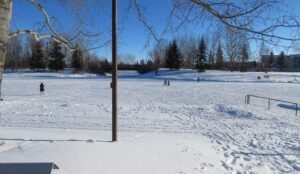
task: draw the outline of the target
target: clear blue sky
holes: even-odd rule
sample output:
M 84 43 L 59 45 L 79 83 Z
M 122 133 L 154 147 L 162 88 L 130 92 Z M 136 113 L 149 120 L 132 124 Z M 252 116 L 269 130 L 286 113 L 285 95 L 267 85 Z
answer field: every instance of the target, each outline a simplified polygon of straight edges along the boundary
M 129 13 L 125 13 L 129 4 L 129 0 L 119 0 L 119 15 L 118 13 L 119 21 L 119 54 L 132 54 L 136 56 L 136 59 L 147 58 L 147 53 L 149 48 L 143 48 L 147 40 L 147 33 L 144 26 L 137 20 L 137 15 L 135 10 L 131 10 Z M 44 19 L 40 12 L 26 0 L 14 0 L 14 8 L 11 26 L 11 30 L 22 29 L 32 29 L 40 28 L 36 24 L 44 21 Z M 150 25 L 153 25 L 156 32 L 160 34 L 166 24 L 166 20 L 171 8 L 170 0 L 139 0 L 143 5 L 147 7 L 146 18 Z M 74 24 L 76 20 L 72 14 L 56 0 L 36 0 L 41 3 L 49 14 L 50 15 L 55 17 L 55 25 L 59 30 L 71 33 L 74 32 Z M 101 8 L 97 9 L 97 8 L 90 7 L 87 13 L 89 17 L 86 21 L 87 29 L 93 32 L 103 31 L 110 27 L 111 17 L 109 3 L 104 3 Z M 206 27 L 194 26 L 190 25 L 185 32 L 186 33 L 199 37 L 206 33 Z M 289 8 L 294 10 L 300 17 L 300 9 L 295 9 L 300 6 L 300 0 L 286 0 L 290 3 Z M 104 57 L 110 57 L 110 48 L 103 48 L 93 51 L 97 54 Z M 168 34 L 167 38 L 171 38 L 172 36 Z M 105 37 L 104 40 L 109 38 Z

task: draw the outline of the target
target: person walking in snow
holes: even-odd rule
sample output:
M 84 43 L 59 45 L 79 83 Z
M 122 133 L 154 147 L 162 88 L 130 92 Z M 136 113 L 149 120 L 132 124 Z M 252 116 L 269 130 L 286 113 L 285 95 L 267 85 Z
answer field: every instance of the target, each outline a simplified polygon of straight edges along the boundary
M 43 82 L 40 84 L 40 95 L 44 95 L 45 88 Z

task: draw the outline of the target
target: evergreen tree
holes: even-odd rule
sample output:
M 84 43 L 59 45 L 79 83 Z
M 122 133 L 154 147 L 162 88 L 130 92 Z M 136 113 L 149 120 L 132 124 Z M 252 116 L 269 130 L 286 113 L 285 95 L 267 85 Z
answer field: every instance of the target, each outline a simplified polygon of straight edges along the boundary
M 211 68 L 212 69 L 214 69 L 214 63 L 215 65 L 214 60 L 214 56 L 211 50 L 210 49 L 209 56 L 208 57 Z
M 166 68 L 171 68 L 169 69 L 173 68 L 173 63 L 174 65 L 172 55 L 171 44 L 169 44 L 166 49 L 165 52 L 165 64 Z
M 272 51 L 270 52 L 269 63 L 268 61 L 270 67 L 274 62 L 274 53 Z
M 199 46 L 198 51 L 199 52 L 196 58 L 196 67 L 198 70 L 199 71 L 205 71 L 206 55 L 206 44 L 202 36 Z
M 32 52 L 32 54 L 30 58 L 30 69 L 45 69 L 45 62 L 44 64 L 45 58 L 43 52 L 43 45 L 41 41 L 38 41 L 33 43 L 31 48 Z
M 140 65 L 145 65 L 145 63 L 144 59 L 141 59 L 140 61 Z
M 223 68 L 223 53 L 220 43 L 219 46 L 218 46 L 216 55 L 217 57 L 215 58 L 217 58 L 215 67 L 217 68 L 215 69 L 222 70 Z
M 279 67 L 279 68 L 281 72 L 284 68 L 285 64 L 285 56 L 284 52 L 281 52 L 277 60 L 277 64 Z
M 76 46 L 76 50 L 74 52 L 73 50 L 72 59 L 72 63 L 71 61 L 72 65 L 72 68 L 81 69 L 82 67 L 82 61 L 83 57 L 82 59 L 83 55 L 82 52 L 78 46 Z
M 51 45 L 49 56 L 50 57 L 49 64 L 49 69 L 56 70 L 56 71 L 61 70 L 63 70 L 65 65 L 64 59 L 65 55 L 61 52 L 61 48 L 60 44 L 56 42 L 52 42 Z
M 242 47 L 242 58 L 240 70 L 242 72 L 246 72 L 247 70 L 247 65 L 249 57 L 249 55 L 248 50 L 246 45 L 245 43 Z
M 174 41 L 168 46 L 166 50 L 165 57 L 166 67 L 172 69 L 180 69 L 182 61 L 182 57 L 179 49 L 177 45 L 176 40 L 172 40 Z

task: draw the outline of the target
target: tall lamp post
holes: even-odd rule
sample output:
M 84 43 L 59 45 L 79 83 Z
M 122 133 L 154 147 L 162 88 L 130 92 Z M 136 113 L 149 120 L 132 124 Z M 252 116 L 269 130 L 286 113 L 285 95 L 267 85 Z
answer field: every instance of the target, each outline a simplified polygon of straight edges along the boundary
M 112 0 L 112 67 L 113 65 L 112 70 L 112 141 L 115 142 L 117 141 L 117 81 L 118 69 L 117 50 L 117 0 Z

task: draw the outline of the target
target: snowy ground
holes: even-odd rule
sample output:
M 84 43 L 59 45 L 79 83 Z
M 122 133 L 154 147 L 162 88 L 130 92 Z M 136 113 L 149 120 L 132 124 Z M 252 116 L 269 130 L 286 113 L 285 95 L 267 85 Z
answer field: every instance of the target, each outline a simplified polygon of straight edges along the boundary
M 60 168 L 56 173 L 79 174 L 86 173 L 93 174 L 100 173 L 111 174 L 115 173 L 136 174 L 144 173 L 183 174 L 214 173 L 300 173 L 300 117 L 295 115 L 294 106 L 283 103 L 271 102 L 271 109 L 267 110 L 267 101 L 260 99 L 251 99 L 250 106 L 244 103 L 244 95 L 251 94 L 300 103 L 299 81 L 300 73 L 267 73 L 271 78 L 264 78 L 265 73 L 241 73 L 219 72 L 196 73 L 190 70 L 176 71 L 171 71 L 162 70 L 157 77 L 151 73 L 139 76 L 134 73 L 124 73 L 119 82 L 119 143 L 110 143 L 111 115 L 111 99 L 110 78 L 88 74 L 44 73 L 6 73 L 3 84 L 4 102 L 0 102 L 0 162 L 40 162 L 55 161 Z M 38 90 L 41 80 L 46 84 L 46 96 L 40 96 Z M 166 78 L 171 80 L 171 87 L 161 86 Z M 202 80 L 199 83 L 195 81 L 198 77 Z M 257 76 L 262 76 L 261 80 L 257 80 Z

